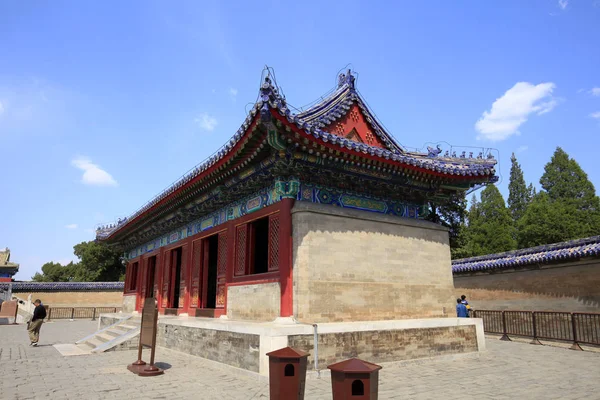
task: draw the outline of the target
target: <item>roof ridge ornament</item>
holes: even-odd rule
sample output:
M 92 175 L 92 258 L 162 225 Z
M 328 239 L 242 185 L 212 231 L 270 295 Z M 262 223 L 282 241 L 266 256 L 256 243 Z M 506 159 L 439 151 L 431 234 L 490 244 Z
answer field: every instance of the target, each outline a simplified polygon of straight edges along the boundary
M 346 74 L 342 73 L 339 75 L 338 80 L 338 88 L 340 88 L 344 86 L 345 85 L 349 86 L 351 89 L 355 89 L 355 78 L 350 69 L 348 69 Z

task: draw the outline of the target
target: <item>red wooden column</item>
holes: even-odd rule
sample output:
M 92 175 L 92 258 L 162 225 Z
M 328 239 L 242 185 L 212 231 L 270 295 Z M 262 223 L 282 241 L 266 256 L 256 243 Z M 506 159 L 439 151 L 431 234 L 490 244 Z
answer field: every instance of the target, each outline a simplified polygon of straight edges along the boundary
M 292 238 L 292 227 L 291 210 L 294 204 L 294 199 L 282 199 L 279 220 L 279 260 L 280 282 L 281 293 L 280 314 L 281 317 L 288 317 L 293 316 L 293 272 L 292 249 L 293 245 Z
M 188 313 L 193 316 L 195 315 L 195 309 L 200 307 L 200 304 L 203 286 L 202 285 L 201 275 L 202 267 L 201 269 L 202 261 L 202 239 L 198 239 L 194 241 L 191 241 L 191 249 L 190 253 L 191 258 L 190 275 L 190 291 Z
M 228 221 L 227 224 L 227 234 L 226 273 L 226 283 L 232 283 L 233 281 L 236 257 L 235 255 L 236 241 L 236 227 L 234 221 Z M 227 285 L 225 285 L 224 310 L 224 314 L 228 313 L 227 312 Z
M 162 292 L 161 301 L 161 307 L 163 310 L 169 307 L 170 297 L 171 268 L 171 250 L 164 250 L 162 254 L 162 279 L 161 294 Z
M 161 307 L 162 305 L 162 292 L 161 287 L 162 289 L 163 265 L 164 262 L 163 257 L 164 249 L 160 247 L 158 253 L 156 256 L 155 272 L 154 283 L 154 294 L 156 301 L 157 299 L 159 311 L 163 309 Z
M 218 234 L 218 244 L 217 267 L 217 285 L 216 308 L 225 308 L 226 288 L 227 277 L 226 279 L 228 256 L 228 246 L 229 242 L 228 237 L 228 229 L 219 233 Z
M 141 311 L 142 310 L 146 292 L 145 287 L 146 287 L 147 271 L 148 257 L 140 256 L 138 266 L 138 275 L 136 291 L 136 311 Z
M 178 308 L 179 308 L 181 312 L 186 312 L 188 304 L 187 298 L 188 290 L 189 285 L 188 284 L 189 273 L 188 268 L 190 264 L 189 259 L 189 246 L 187 242 L 181 247 L 181 256 L 180 277 L 179 300 Z

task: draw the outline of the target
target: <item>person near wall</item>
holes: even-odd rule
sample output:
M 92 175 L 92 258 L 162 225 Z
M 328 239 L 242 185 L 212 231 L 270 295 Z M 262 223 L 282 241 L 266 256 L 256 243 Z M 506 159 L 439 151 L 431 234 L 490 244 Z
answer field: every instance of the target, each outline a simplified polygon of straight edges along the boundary
M 41 299 L 36 299 L 34 303 L 35 307 L 31 321 L 28 324 L 28 330 L 30 341 L 30 346 L 36 346 L 38 345 L 40 329 L 46 316 L 46 312 L 45 308 L 41 303 Z
M 467 300 L 465 295 L 461 295 L 461 303 L 464 304 L 467 310 L 468 315 L 470 318 L 470 312 L 472 311 L 472 307 L 470 306 L 468 301 Z
M 468 318 L 469 316 L 466 306 L 462 303 L 461 298 L 457 299 L 457 303 L 456 307 L 457 317 L 462 318 Z

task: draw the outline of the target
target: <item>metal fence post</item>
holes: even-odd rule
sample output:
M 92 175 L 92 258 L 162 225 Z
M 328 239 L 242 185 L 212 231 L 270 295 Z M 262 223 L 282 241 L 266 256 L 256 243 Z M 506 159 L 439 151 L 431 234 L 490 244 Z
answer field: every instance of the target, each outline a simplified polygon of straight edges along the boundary
M 96 306 L 95 308 L 94 306 L 93 311 L 92 321 L 95 321 L 96 319 Z
M 74 313 L 75 309 L 73 306 L 71 316 L 71 318 L 69 319 L 74 320 Z
M 511 341 L 507 334 L 506 323 L 505 312 L 501 310 L 502 320 L 503 331 L 503 335 L 500 339 L 500 340 L 507 341 Z
M 50 307 L 49 306 L 48 315 L 48 321 L 52 320 L 51 319 L 52 312 L 52 308 Z
M 539 345 L 541 345 L 542 344 L 537 337 L 537 328 L 536 313 L 534 310 L 532 313 L 532 324 L 533 338 L 530 344 Z
M 572 330 L 573 342 L 572 346 L 569 349 L 582 351 L 583 350 L 580 346 L 577 341 L 577 334 L 575 318 L 575 314 L 571 313 Z

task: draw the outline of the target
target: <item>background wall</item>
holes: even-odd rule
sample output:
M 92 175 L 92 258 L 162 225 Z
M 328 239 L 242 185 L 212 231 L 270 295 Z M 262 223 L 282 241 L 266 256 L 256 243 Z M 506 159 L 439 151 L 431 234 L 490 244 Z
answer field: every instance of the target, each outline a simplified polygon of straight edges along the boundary
M 516 270 L 495 271 L 491 273 L 458 274 L 454 276 L 454 284 L 459 294 L 465 294 L 473 308 L 478 309 L 503 310 L 525 310 L 583 312 L 600 312 L 600 260 L 596 259 L 582 260 L 548 266 L 527 268 Z
M 389 216 L 322 205 L 297 202 L 292 210 L 293 234 L 294 316 L 303 322 L 360 321 L 447 316 L 448 312 L 454 314 L 455 297 L 452 279 L 450 253 L 447 230 L 435 224 L 424 221 Z
M 30 294 L 33 302 L 36 299 L 40 299 L 44 305 L 55 307 L 122 307 L 123 297 L 122 291 L 64 291 L 42 292 L 19 292 L 13 292 L 13 295 L 18 297 L 23 300 L 26 300 Z

